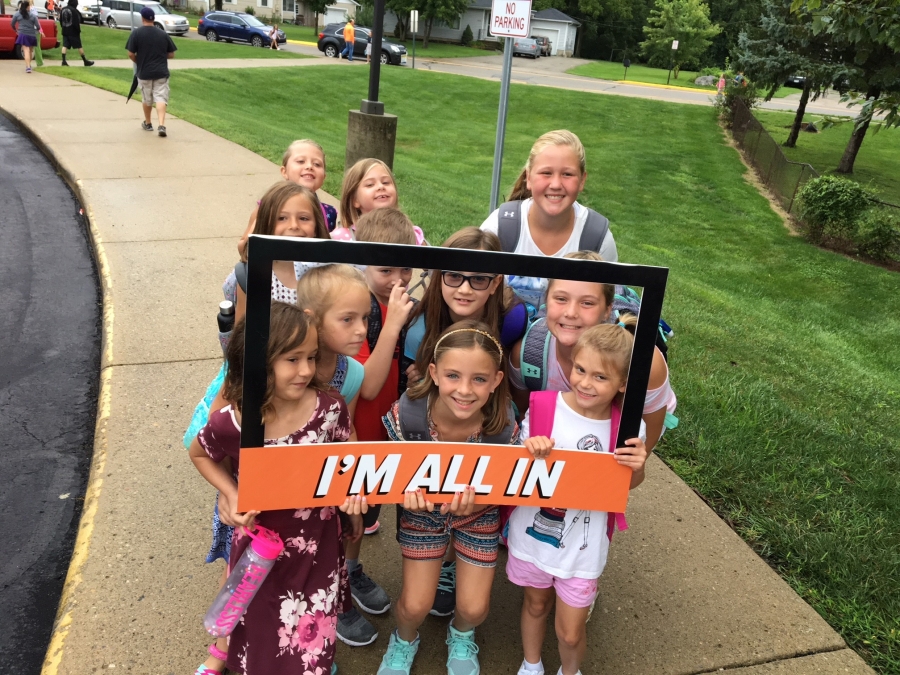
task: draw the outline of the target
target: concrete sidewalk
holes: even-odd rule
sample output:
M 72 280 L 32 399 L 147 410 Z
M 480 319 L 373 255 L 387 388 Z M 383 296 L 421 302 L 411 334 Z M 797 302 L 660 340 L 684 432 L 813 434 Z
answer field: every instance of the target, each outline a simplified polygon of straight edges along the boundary
M 125 106 L 122 96 L 40 73 L 27 75 L 19 62 L 0 62 L 0 109 L 34 135 L 79 195 L 89 216 L 104 292 L 104 342 L 95 456 L 79 537 L 43 673 L 81 675 L 100 671 L 190 674 L 203 659 L 208 640 L 200 620 L 213 596 L 221 567 L 202 563 L 208 544 L 213 492 L 189 463 L 180 440 L 192 410 L 221 361 L 213 323 L 222 281 L 236 259 L 235 244 L 256 199 L 279 177 L 276 166 L 243 148 L 172 117 L 167 140 L 142 131 L 138 106 Z M 634 492 L 629 509 L 630 531 L 616 535 L 595 616 L 589 624 L 589 650 L 585 674 L 705 673 L 730 668 L 743 675 L 872 672 L 841 638 L 672 472 L 655 458 L 648 468 L 648 481 Z M 494 588 L 491 618 L 478 634 L 484 674 L 515 673 L 521 660 L 518 631 L 521 592 L 506 581 L 500 566 Z M 368 571 L 395 597 L 399 594 L 400 556 L 393 538 L 393 509 L 386 509 L 381 535 L 367 538 L 362 554 Z M 351 650 L 341 643 L 337 660 L 344 674 L 375 673 L 392 624 L 389 615 L 374 619 L 382 634 L 373 646 Z M 423 644 L 414 671 L 418 675 L 444 673 L 446 620 L 428 619 L 422 631 Z M 552 673 L 559 664 L 551 627 L 543 656 Z

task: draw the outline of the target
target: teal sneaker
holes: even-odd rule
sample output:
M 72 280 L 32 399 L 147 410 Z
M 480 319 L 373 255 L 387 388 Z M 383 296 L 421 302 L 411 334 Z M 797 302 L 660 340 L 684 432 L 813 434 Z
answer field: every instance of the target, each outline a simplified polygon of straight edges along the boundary
M 458 631 L 452 624 L 448 626 L 448 637 L 446 641 L 448 648 L 447 675 L 479 675 L 480 667 L 477 655 L 479 648 L 474 639 L 474 629 L 467 632 Z
M 419 647 L 420 641 L 418 637 L 412 642 L 405 641 L 399 638 L 395 629 L 391 634 L 388 647 L 376 675 L 410 675 L 411 666 Z

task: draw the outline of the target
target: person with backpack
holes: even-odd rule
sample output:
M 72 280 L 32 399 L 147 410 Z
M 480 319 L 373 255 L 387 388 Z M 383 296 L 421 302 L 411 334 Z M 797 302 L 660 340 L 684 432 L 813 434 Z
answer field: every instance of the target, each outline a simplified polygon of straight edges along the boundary
M 556 130 L 545 133 L 534 143 L 524 168 L 516 181 L 508 201 L 490 215 L 480 227 L 499 236 L 503 251 L 534 255 L 557 257 L 579 250 L 597 251 L 606 262 L 618 262 L 617 248 L 606 217 L 578 203 L 577 198 L 583 190 L 587 176 L 584 146 L 575 134 L 567 130 Z M 546 287 L 546 280 L 532 277 L 509 276 L 506 283 L 528 304 L 531 314 L 538 307 Z
M 418 630 L 432 609 L 444 556 L 451 543 L 457 554 L 457 593 L 455 614 L 447 630 L 447 675 L 477 675 L 480 671 L 475 630 L 487 618 L 499 544 L 499 509 L 495 506 L 476 504 L 474 487 L 468 485 L 438 509 L 421 489 L 406 493 L 400 516 L 398 539 L 403 557 L 401 595 L 394 610 L 398 628 L 392 634 L 377 675 L 408 675 L 420 644 Z M 382 419 L 392 441 L 435 441 L 518 445 L 519 434 L 504 377 L 504 350 L 498 338 L 487 324 L 470 319 L 453 324 L 439 336 L 432 352 L 424 378 L 413 385 Z
M 61 66 L 68 66 L 67 59 L 67 49 L 77 49 L 83 61 L 84 66 L 93 66 L 94 62 L 86 58 L 81 40 L 81 24 L 83 20 L 81 15 L 77 8 L 77 4 L 78 0 L 68 0 L 68 4 L 61 10 L 59 18 L 63 40 L 63 45 L 61 50 L 62 60 Z
M 543 675 L 545 671 L 541 655 L 549 615 L 555 604 L 555 625 L 561 664 L 557 675 L 579 675 L 586 649 L 586 622 L 598 592 L 598 581 L 605 567 L 612 532 L 623 519 L 622 514 L 547 507 L 518 506 L 512 513 L 507 529 L 508 558 L 506 572 L 511 582 L 524 588 L 521 628 L 524 658 L 517 675 Z M 632 468 L 631 490 L 645 479 L 644 468 L 648 453 L 644 440 L 646 427 L 641 423 L 639 437 L 626 440 L 623 448 L 615 448 L 621 414 L 621 400 L 626 385 L 634 339 L 624 326 L 637 320 L 630 315 L 622 323 L 593 326 L 584 332 L 575 345 L 572 370 L 569 375 L 571 390 L 564 393 L 549 391 L 532 393 L 529 410 L 521 426 L 525 448 L 538 460 L 553 454 L 556 459 L 567 450 L 613 453 L 619 464 Z

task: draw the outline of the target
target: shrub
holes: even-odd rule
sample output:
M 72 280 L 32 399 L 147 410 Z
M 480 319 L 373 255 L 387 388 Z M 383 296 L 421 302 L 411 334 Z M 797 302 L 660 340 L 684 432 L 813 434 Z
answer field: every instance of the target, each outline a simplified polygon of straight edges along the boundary
M 247 6 L 245 9 L 245 13 L 252 15 L 255 15 L 255 8 L 252 6 Z
M 748 81 L 746 86 L 733 83 L 733 79 L 729 78 L 726 85 L 725 94 L 722 98 L 716 97 L 714 104 L 720 117 L 724 122 L 727 128 L 732 128 L 734 117 L 733 109 L 735 100 L 741 99 L 747 107 L 751 110 L 759 105 L 761 98 L 759 90 L 753 82 Z
M 469 47 L 473 41 L 474 36 L 470 26 L 468 23 L 462 35 L 461 40 L 462 45 Z
M 894 259 L 900 259 L 900 219 L 883 208 L 881 209 L 874 209 L 860 219 L 858 228 L 854 239 L 858 252 L 880 261 L 888 261 Z
M 861 216 L 870 207 L 871 192 L 859 184 L 851 180 L 834 176 L 823 176 L 809 180 L 798 193 L 802 208 L 801 215 L 807 227 L 809 237 L 814 241 L 820 241 L 823 235 L 827 235 L 852 240 L 857 233 L 857 225 Z
M 356 9 L 355 21 L 358 26 L 370 27 L 374 25 L 374 5 L 366 5 L 364 4 Z

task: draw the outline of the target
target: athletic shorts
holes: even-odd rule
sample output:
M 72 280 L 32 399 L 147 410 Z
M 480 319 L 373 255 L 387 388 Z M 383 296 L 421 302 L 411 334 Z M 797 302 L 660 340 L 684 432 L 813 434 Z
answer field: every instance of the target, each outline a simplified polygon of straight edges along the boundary
M 169 78 L 163 78 L 151 80 L 138 80 L 142 95 L 142 102 L 146 105 L 152 105 L 159 102 L 168 103 L 169 97 Z
M 495 506 L 464 517 L 449 515 L 442 515 L 438 509 L 428 512 L 401 511 L 398 539 L 403 557 L 408 559 L 426 561 L 443 559 L 452 537 L 455 549 L 459 558 L 470 564 L 482 567 L 494 567 L 497 561 L 499 533 L 499 509 Z
M 82 49 L 82 44 L 80 35 L 75 35 L 69 36 L 63 35 L 63 47 L 67 49 Z
M 518 559 L 511 552 L 508 556 L 506 570 L 508 579 L 516 585 L 542 589 L 553 587 L 561 600 L 570 607 L 579 608 L 589 607 L 594 601 L 598 594 L 598 579 L 570 578 L 560 578 L 542 570 L 532 563 Z

